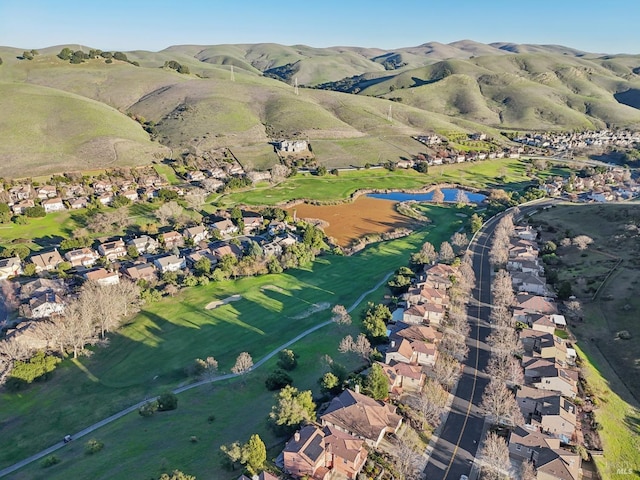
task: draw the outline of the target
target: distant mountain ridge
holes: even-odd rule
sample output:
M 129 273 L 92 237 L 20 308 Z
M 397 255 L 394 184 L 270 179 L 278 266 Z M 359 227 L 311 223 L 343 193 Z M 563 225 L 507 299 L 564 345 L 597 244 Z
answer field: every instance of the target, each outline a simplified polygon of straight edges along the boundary
M 20 134 L 20 126 L 5 116 L 0 134 L 0 155 L 15 162 L 27 161 L 38 172 L 59 171 L 56 161 L 66 167 L 140 162 L 140 151 L 162 156 L 166 151 L 150 139 L 141 124 L 154 133 L 156 140 L 178 152 L 231 147 L 255 168 L 265 168 L 277 161 L 268 143 L 272 139 L 301 136 L 314 141 L 319 158 L 330 166 L 364 163 L 363 152 L 375 151 L 391 159 L 417 153 L 421 147 L 409 137 L 427 132 L 483 132 L 500 139 L 500 130 L 560 130 L 614 128 L 640 128 L 640 55 L 611 55 L 591 53 L 556 45 L 529 45 L 500 42 L 489 44 L 463 40 L 446 44 L 431 41 L 421 45 L 390 50 L 344 46 L 318 48 L 302 45 L 287 46 L 278 44 L 178 45 L 156 52 L 138 50 L 125 52 L 129 62 L 107 61 L 99 56 L 74 65 L 55 56 L 65 47 L 89 53 L 89 46 L 66 45 L 44 48 L 31 60 L 21 59 L 22 49 L 0 46 L 0 86 L 5 94 L 0 97 L 0 109 L 12 112 L 31 133 L 29 137 Z M 55 111 L 73 111 L 62 125 L 54 125 L 46 115 L 48 101 Z M 172 61 L 188 67 L 190 74 L 179 74 L 163 65 Z M 41 136 L 51 148 L 34 148 L 33 136 Z M 31 111 L 27 105 L 37 94 L 39 109 Z M 95 101 L 105 105 L 104 114 L 99 116 Z M 292 86 L 296 80 L 301 87 L 297 96 Z M 80 161 L 90 152 L 91 161 Z M 75 132 L 93 132 L 83 137 Z

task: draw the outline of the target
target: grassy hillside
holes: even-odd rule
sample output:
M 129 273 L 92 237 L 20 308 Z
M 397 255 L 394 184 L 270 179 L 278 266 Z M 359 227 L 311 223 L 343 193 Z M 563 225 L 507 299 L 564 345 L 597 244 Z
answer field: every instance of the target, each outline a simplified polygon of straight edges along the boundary
M 552 45 L 483 44 L 464 39 L 447 45 L 434 42 L 389 51 L 355 47 L 314 48 L 302 45 L 255 44 L 251 45 L 178 45 L 158 52 L 138 51 L 125 52 L 132 63 L 98 58 L 74 65 L 55 56 L 64 46 L 45 47 L 32 61 L 20 60 L 22 50 L 0 46 L 0 84 L 48 87 L 49 95 L 39 95 L 37 109 L 20 109 L 25 93 L 1 101 L 18 114 L 2 135 L 9 140 L 2 147 L 10 162 L 25 161 L 28 166 L 53 162 L 73 171 L 114 161 L 149 163 L 153 158 L 137 141 L 157 152 L 140 129 L 121 114 L 135 114 L 157 123 L 158 141 L 172 149 L 175 156 L 186 151 L 202 152 L 223 147 L 231 148 L 245 165 L 265 169 L 277 161 L 267 142 L 296 135 L 316 141 L 316 160 L 328 166 L 361 165 L 413 155 L 421 150 L 408 136 L 434 131 L 441 133 L 483 131 L 499 138 L 498 128 L 542 130 L 640 126 L 640 57 L 629 55 L 600 56 Z M 43 129 L 39 126 L 61 109 L 71 117 L 70 123 Z M 299 84 L 348 91 L 359 95 L 301 87 L 297 97 L 292 86 L 296 77 Z M 171 59 L 189 68 L 190 74 L 180 74 L 162 66 Z M 90 126 L 78 135 L 67 135 L 75 121 Z M 18 124 L 28 125 L 29 136 L 18 135 Z M 98 121 L 97 103 L 110 113 Z M 92 113 L 75 114 L 81 105 L 91 106 Z M 69 45 L 70 49 L 89 51 L 89 46 Z M 75 103 L 72 109 L 64 108 L 64 102 Z
M 587 59 L 543 53 L 539 54 L 496 55 L 473 58 L 447 60 L 416 69 L 407 70 L 383 81 L 367 85 L 360 93 L 366 95 L 400 98 L 402 102 L 419 108 L 494 126 L 527 129 L 583 129 L 590 128 L 640 126 L 640 111 L 630 106 L 627 97 L 619 97 L 618 93 L 636 90 L 640 84 L 640 76 L 633 72 L 633 61 L 628 58 Z
M 21 176 L 27 174 L 32 176 L 49 173 L 123 165 L 146 163 L 164 148 L 149 141 L 148 136 L 138 124 L 123 114 L 103 104 L 75 95 L 48 88 L 24 84 L 0 83 L 0 109 L 3 113 L 0 119 L 0 156 L 4 159 L 0 168 L 0 176 Z

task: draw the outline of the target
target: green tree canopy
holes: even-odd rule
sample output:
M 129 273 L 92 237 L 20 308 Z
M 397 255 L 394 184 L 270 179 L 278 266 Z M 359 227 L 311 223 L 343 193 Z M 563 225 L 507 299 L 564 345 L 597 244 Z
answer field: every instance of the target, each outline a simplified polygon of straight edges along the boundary
M 365 382 L 365 393 L 377 400 L 381 400 L 387 398 L 389 393 L 389 383 L 387 378 L 383 371 L 382 367 L 376 363 L 372 365 Z
M 298 426 L 304 421 L 311 421 L 315 420 L 315 410 L 316 406 L 313 401 L 312 394 L 310 390 L 299 392 L 297 388 L 290 386 L 286 386 L 277 394 L 277 404 L 273 406 L 269 417 L 279 426 L 292 427 L 294 428 Z

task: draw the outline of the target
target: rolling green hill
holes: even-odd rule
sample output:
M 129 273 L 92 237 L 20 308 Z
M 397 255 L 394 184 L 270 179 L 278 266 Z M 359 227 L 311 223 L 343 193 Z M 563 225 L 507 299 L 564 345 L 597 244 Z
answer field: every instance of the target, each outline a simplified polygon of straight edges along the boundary
M 7 177 L 33 176 L 50 173 L 101 168 L 112 166 L 145 164 L 166 149 L 156 143 L 152 143 L 140 125 L 116 110 L 104 104 L 76 95 L 44 87 L 26 84 L 0 83 L 0 111 L 4 112 L 0 118 L 0 157 L 4 160 L 0 166 L 0 176 Z
M 138 51 L 125 52 L 130 62 L 95 58 L 74 65 L 55 56 L 64 46 L 46 47 L 31 61 L 21 59 L 22 49 L 0 46 L 0 88 L 5 94 L 0 102 L 11 115 L 5 116 L 0 141 L 11 170 L 17 161 L 39 172 L 81 168 L 113 161 L 148 163 L 161 148 L 126 114 L 156 123 L 157 141 L 171 148 L 174 155 L 187 151 L 200 152 L 223 147 L 231 148 L 245 165 L 263 169 L 278 161 L 267 142 L 293 136 L 315 141 L 317 160 L 329 166 L 358 165 L 418 154 L 422 147 L 408 136 L 430 132 L 486 132 L 498 139 L 500 129 L 584 129 L 605 127 L 640 127 L 640 56 L 592 54 L 556 45 L 483 44 L 467 40 L 447 44 L 432 42 L 388 51 L 372 48 L 350 47 L 314 48 L 302 45 L 255 44 L 221 45 L 178 45 L 158 52 Z M 163 66 L 173 60 L 190 69 L 186 75 Z M 73 50 L 90 51 L 88 46 L 68 45 Z M 292 85 L 296 77 L 301 87 L 297 96 Z M 33 109 L 23 107 L 33 100 Z M 57 124 L 51 119 L 64 118 Z

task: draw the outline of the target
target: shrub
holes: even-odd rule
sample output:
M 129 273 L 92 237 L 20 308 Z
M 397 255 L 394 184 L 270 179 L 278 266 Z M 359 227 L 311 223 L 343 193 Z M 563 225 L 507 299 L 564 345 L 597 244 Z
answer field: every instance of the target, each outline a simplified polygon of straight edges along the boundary
M 158 409 L 158 403 L 155 401 L 150 401 L 145 403 L 140 407 L 138 411 L 141 416 L 144 417 L 150 417 L 154 415 L 154 414 Z
M 165 392 L 159 396 L 157 401 L 158 407 L 158 411 L 166 411 L 173 410 L 177 409 L 178 403 L 178 398 L 174 393 L 170 392 Z
M 103 443 L 95 439 L 90 439 L 85 445 L 85 454 L 86 454 L 90 455 L 98 452 L 103 449 L 104 445 Z
M 31 383 L 36 380 L 46 380 L 61 360 L 54 356 L 47 355 L 42 351 L 35 354 L 32 358 L 26 361 L 16 361 L 13 369 L 6 383 L 7 387 L 11 390 L 18 390 L 26 385 Z
M 49 455 L 42 460 L 41 464 L 43 468 L 47 468 L 57 464 L 61 461 L 60 460 L 57 456 L 53 455 Z
M 208 423 L 212 423 L 214 422 L 216 417 L 214 416 L 216 415 L 209 415 L 207 419 Z
M 27 217 L 35 218 L 40 217 L 45 217 L 46 213 L 44 207 L 40 206 L 35 206 L 33 207 L 29 207 L 25 209 L 25 213 Z
M 271 391 L 278 390 L 288 385 L 291 385 L 293 381 L 291 377 L 283 370 L 277 369 L 269 375 L 265 381 L 265 385 L 267 389 Z
M 290 371 L 295 369 L 297 365 L 297 358 L 295 354 L 291 349 L 285 349 L 279 352 L 279 358 L 277 363 L 278 367 L 284 370 Z

